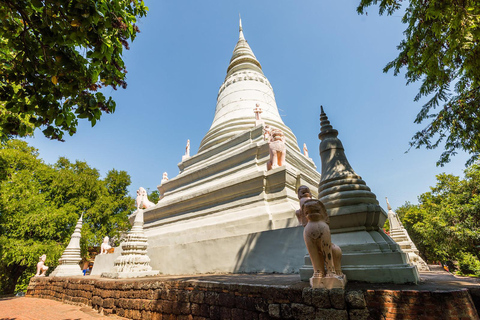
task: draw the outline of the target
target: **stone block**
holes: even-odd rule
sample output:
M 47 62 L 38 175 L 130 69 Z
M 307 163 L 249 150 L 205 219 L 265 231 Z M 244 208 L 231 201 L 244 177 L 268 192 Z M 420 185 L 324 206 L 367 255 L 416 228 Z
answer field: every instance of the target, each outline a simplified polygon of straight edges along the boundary
M 205 317 L 209 317 L 210 315 L 209 306 L 205 304 L 201 304 L 191 303 L 191 309 L 192 315 L 197 316 Z
M 280 304 L 269 304 L 268 309 L 268 314 L 273 318 L 280 318 L 281 316 L 280 308 Z
M 211 306 L 215 306 L 219 305 L 219 293 L 215 292 L 207 291 L 205 294 L 204 299 L 205 303 Z
M 334 288 L 336 289 L 329 290 L 330 303 L 333 308 L 342 310 L 346 308 L 345 303 L 345 291 L 342 289 Z
M 258 313 L 253 311 L 248 310 L 244 310 L 244 319 L 247 320 L 258 320 L 259 316 L 258 318 Z
M 220 307 L 218 306 L 213 305 L 209 307 L 209 318 L 213 320 L 221 320 Z
M 347 303 L 348 308 L 353 309 L 362 309 L 366 307 L 366 304 L 364 296 L 362 291 L 347 291 L 345 294 L 345 300 Z
M 315 320 L 348 320 L 348 314 L 346 310 L 325 309 L 318 309 L 315 315 Z
M 292 313 L 294 318 L 296 319 L 303 320 L 313 320 L 315 317 L 315 308 L 310 306 L 304 305 L 305 304 L 292 303 L 291 306 Z
M 284 319 L 289 319 L 293 318 L 292 310 L 290 304 L 282 304 L 280 305 L 281 311 L 281 318 Z
M 268 304 L 264 299 L 260 298 L 254 298 L 255 304 L 255 310 L 263 313 L 267 313 L 268 311 Z
M 232 317 L 232 309 L 230 308 L 224 307 L 220 307 L 220 313 L 221 319 L 231 319 Z
M 349 319 L 352 320 L 365 320 L 369 319 L 369 313 L 368 309 L 364 308 L 366 309 L 354 309 L 349 311 Z
M 309 305 L 313 304 L 312 303 L 312 289 L 309 287 L 307 287 L 302 290 L 302 295 L 303 303 Z
M 218 301 L 220 306 L 232 308 L 235 306 L 235 297 L 233 294 L 225 293 L 220 293 L 219 296 Z
M 245 313 L 245 311 L 241 309 L 235 308 L 236 309 L 232 309 L 232 320 L 244 320 L 245 318 L 244 311 Z
M 330 308 L 331 306 L 329 295 L 329 290 L 323 289 L 312 289 L 311 291 L 312 295 L 312 299 L 311 304 L 316 307 L 319 308 Z
M 303 301 L 303 296 L 302 298 L 303 290 L 301 289 L 296 289 L 298 288 L 292 289 L 294 288 L 289 288 L 289 289 L 286 293 L 288 302 L 284 302 L 287 303 L 302 303 Z
M 205 293 L 203 291 L 195 290 L 190 293 L 190 302 L 191 302 L 195 303 L 200 304 L 204 303 L 204 297 Z

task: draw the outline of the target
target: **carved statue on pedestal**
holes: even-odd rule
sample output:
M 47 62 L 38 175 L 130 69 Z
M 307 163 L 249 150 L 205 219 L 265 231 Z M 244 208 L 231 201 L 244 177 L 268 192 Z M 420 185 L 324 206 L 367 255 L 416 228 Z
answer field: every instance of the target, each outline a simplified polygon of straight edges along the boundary
M 302 208 L 304 203 L 308 200 L 312 199 L 311 191 L 307 186 L 303 185 L 298 188 L 297 193 L 299 201 L 300 207 L 295 213 L 300 225 L 304 227 L 307 225 L 308 221 L 307 217 Z M 343 275 L 341 268 L 341 263 L 342 251 L 340 247 L 333 243 L 331 243 L 332 252 L 333 256 L 333 261 L 336 275 Z M 329 224 L 328 214 L 326 218 L 326 223 Z
M 43 255 L 39 257 L 39 261 L 37 264 L 37 271 L 35 276 L 45 276 L 47 271 L 49 267 L 45 265 L 46 257 L 46 256 L 44 253 Z
M 136 201 L 137 209 L 146 209 L 154 206 L 155 205 L 153 202 L 149 201 L 147 195 L 147 191 L 142 187 L 140 187 L 137 191 L 137 196 Z
M 167 172 L 164 172 L 162 177 L 161 184 L 162 184 L 168 181 L 169 180 Z
M 305 142 L 303 145 L 303 152 L 304 156 L 308 158 L 309 156 L 307 147 Z
M 272 128 L 271 133 L 269 144 L 270 159 L 267 163 L 267 170 L 270 170 L 279 166 L 283 166 L 285 163 L 286 152 L 285 137 L 281 129 Z
M 341 273 L 341 269 L 335 266 L 335 262 L 339 263 L 341 259 L 341 252 L 340 259 L 334 257 L 334 253 L 330 230 L 328 223 L 328 217 L 326 209 L 320 200 L 309 199 L 304 202 L 301 209 L 308 221 L 304 230 L 304 240 L 311 259 L 314 270 L 314 275 L 310 279 L 310 283 L 313 288 L 324 288 L 328 289 L 337 288 L 344 288 L 346 283 L 346 277 Z
M 110 237 L 106 236 L 105 237 L 102 244 L 101 243 L 101 247 L 100 254 L 107 254 L 109 249 L 111 249 L 111 246 L 109 244 L 109 238 Z

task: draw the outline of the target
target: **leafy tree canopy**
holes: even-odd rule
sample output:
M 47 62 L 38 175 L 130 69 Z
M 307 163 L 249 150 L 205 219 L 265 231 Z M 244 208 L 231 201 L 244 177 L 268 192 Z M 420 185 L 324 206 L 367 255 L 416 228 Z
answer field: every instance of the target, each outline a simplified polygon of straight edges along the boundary
M 444 173 L 437 176 L 437 183 L 435 187 L 431 187 L 431 191 L 419 196 L 419 206 L 408 203 L 397 209 L 397 213 L 422 255 L 431 261 L 458 261 L 461 273 L 480 275 L 480 168 L 480 164 L 476 163 L 466 169 L 464 178 Z
M 81 243 L 82 257 L 88 258 L 88 248 L 100 245 L 106 234 L 118 242 L 120 233 L 128 229 L 129 225 L 127 215 L 131 213 L 134 207 L 132 198 L 128 196 L 127 188 L 130 183 L 130 176 L 124 171 L 110 170 L 104 179 L 101 179 L 97 170 L 80 161 L 73 163 L 62 157 L 53 165 L 45 164 L 38 156 L 37 150 L 18 140 L 10 140 L 2 143 L 0 150 L 0 276 L 0 294 L 13 292 L 17 281 L 24 286 L 35 273 L 39 256 L 46 253 L 47 257 L 46 264 L 50 267 L 49 272 L 53 271 L 64 249 L 68 244 L 76 223 L 83 212 L 83 222 Z
M 429 101 L 423 105 L 415 120 L 416 123 L 427 122 L 426 127 L 415 134 L 410 143 L 411 147 L 433 149 L 445 142 L 444 151 L 436 165 L 445 165 L 458 150 L 463 150 L 472 155 L 467 164 L 472 164 L 480 154 L 480 1 L 476 0 L 453 1 L 449 0 L 412 0 L 407 2 L 402 22 L 406 24 L 405 37 L 398 46 L 400 52 L 397 58 L 386 65 L 384 72 L 393 69 L 394 75 L 399 74 L 401 69 L 405 68 L 407 84 L 418 81 L 422 83 L 414 101 L 429 96 Z M 379 14 L 391 15 L 400 9 L 402 0 L 361 0 L 356 12 L 363 14 L 368 6 L 379 4 Z
M 63 1 L 41 0 L 0 0 L 0 139 L 31 134 L 36 127 L 44 128 L 43 132 L 48 138 L 61 140 L 64 133 L 75 134 L 79 118 L 88 119 L 93 126 L 103 113 L 115 112 L 115 103 L 110 97 L 107 99 L 98 89 L 106 86 L 126 88 L 126 68 L 122 58 L 123 48 L 129 49 L 128 41 L 133 41 L 139 31 L 135 23 L 138 18 L 146 15 L 147 8 L 141 0 L 79 0 Z

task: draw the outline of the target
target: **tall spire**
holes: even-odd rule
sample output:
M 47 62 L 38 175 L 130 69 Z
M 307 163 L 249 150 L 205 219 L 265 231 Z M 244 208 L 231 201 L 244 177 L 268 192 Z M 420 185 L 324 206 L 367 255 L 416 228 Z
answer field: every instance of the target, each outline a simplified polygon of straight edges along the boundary
M 329 120 L 322 107 L 320 118 L 321 129 L 319 134 L 320 144 L 320 154 L 322 165 L 321 180 L 319 186 L 319 199 L 324 203 L 330 214 L 333 212 L 341 212 L 349 205 L 354 212 L 353 206 L 361 208 L 367 205 L 373 205 L 375 209 L 371 213 L 378 216 L 374 219 L 368 219 L 365 226 L 377 228 L 384 223 L 379 221 L 379 217 L 381 209 L 375 196 L 359 175 L 357 175 L 347 160 L 342 143 L 337 137 L 339 132 L 334 129 Z M 357 223 L 360 221 L 351 220 L 350 223 Z M 383 217 L 384 222 L 386 217 Z
M 74 231 L 72 235 L 69 243 L 59 260 L 59 264 L 56 268 L 50 275 L 52 277 L 79 276 L 83 275 L 82 271 L 79 264 L 82 259 L 80 254 L 81 252 L 80 244 L 81 234 L 81 230 L 83 223 L 83 213 L 82 213 L 76 224 Z
M 239 38 L 233 51 L 227 71 L 225 79 L 219 90 L 214 119 L 210 128 L 200 144 L 199 152 L 206 150 L 237 135 L 255 127 L 255 117 L 251 110 L 259 103 L 262 107 L 262 118 L 268 125 L 282 130 L 286 136 L 288 144 L 299 151 L 296 138 L 291 131 L 283 122 L 278 111 L 272 86 L 264 74 L 260 62 L 258 61 L 244 36 L 241 18 L 239 16 Z
M 239 40 L 245 40 L 243 32 L 242 23 L 240 13 L 239 15 Z
M 387 208 L 390 212 L 392 209 L 392 208 L 388 200 L 388 197 L 385 197 L 387 205 Z

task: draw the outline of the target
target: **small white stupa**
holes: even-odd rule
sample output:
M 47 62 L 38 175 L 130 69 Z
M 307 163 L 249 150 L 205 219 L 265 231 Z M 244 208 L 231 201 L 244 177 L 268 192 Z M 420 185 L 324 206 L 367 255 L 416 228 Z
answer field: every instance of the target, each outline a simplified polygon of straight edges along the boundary
M 147 253 L 148 242 L 143 230 L 143 226 L 144 222 L 143 217 L 143 209 L 137 209 L 132 229 L 128 233 L 121 245 L 123 251 L 119 257 L 114 262 L 113 271 L 102 273 L 101 277 L 114 278 L 132 278 L 150 276 L 154 276 L 159 274 L 159 270 L 152 270 L 150 263 L 150 259 Z
M 64 252 L 59 260 L 59 264 L 56 268 L 50 275 L 50 277 L 56 277 L 79 276 L 83 276 L 83 273 L 81 269 L 79 264 L 81 260 L 80 249 L 80 245 L 81 231 L 83 219 L 83 213 L 77 222 L 74 232 L 68 245 Z
M 412 264 L 416 265 L 419 271 L 430 271 L 429 267 L 423 259 L 419 256 L 419 252 L 400 220 L 398 216 L 392 209 L 390 205 L 387 196 L 386 199 L 388 211 L 388 216 L 390 227 L 390 237 L 400 246 L 401 250 L 408 254 L 409 259 Z

